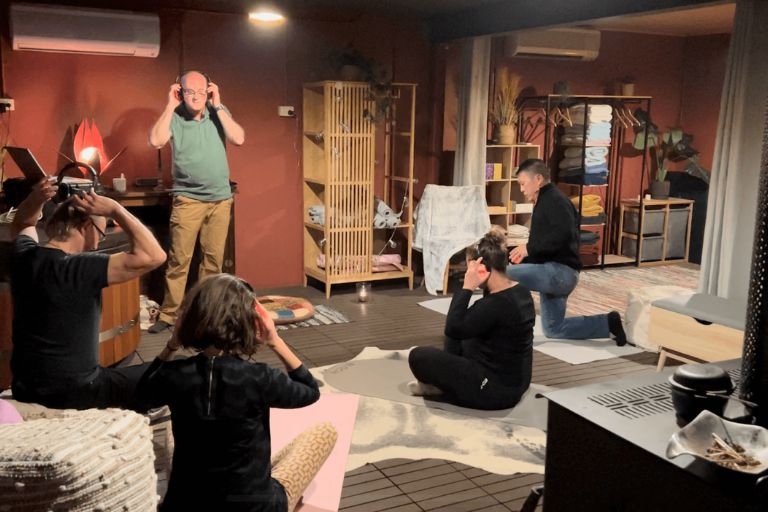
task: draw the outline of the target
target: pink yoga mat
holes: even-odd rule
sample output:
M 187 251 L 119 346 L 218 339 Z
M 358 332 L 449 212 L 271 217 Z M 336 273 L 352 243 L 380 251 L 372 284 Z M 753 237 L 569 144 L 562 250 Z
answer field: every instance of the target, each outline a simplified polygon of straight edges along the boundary
M 305 492 L 302 504 L 295 510 L 305 512 L 330 512 L 338 510 L 340 501 L 345 470 L 358 404 L 358 395 L 351 394 L 323 393 L 317 403 L 298 409 L 270 409 L 270 424 L 272 439 L 272 453 L 276 453 L 300 433 L 315 424 L 328 421 L 332 423 L 338 432 L 338 439 L 331 454 Z

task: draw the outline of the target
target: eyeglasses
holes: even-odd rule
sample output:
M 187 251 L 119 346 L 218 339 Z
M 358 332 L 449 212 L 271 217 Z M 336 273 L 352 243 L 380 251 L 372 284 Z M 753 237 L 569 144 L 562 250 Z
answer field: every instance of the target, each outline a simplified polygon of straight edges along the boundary
M 107 237 L 105 232 L 100 228 L 99 228 L 97 224 L 92 220 L 91 222 L 94 228 L 95 228 L 99 235 L 99 242 L 103 242 Z
M 203 89 L 196 90 L 196 91 L 192 89 L 182 89 L 183 94 L 186 96 L 191 96 L 195 95 L 204 96 L 207 94 L 207 91 Z

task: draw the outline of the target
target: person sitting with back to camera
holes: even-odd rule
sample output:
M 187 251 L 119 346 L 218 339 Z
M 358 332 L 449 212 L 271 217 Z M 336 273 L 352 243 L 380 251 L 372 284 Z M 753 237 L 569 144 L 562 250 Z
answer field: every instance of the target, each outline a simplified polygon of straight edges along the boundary
M 467 268 L 462 289 L 453 295 L 445 326 L 444 350 L 433 347 L 415 347 L 409 355 L 409 365 L 417 380 L 408 384 L 413 395 L 442 395 L 449 402 L 465 407 L 487 410 L 507 409 L 516 405 L 530 385 L 532 373 L 532 346 L 535 312 L 531 292 L 505 275 L 507 253 L 503 235 L 493 230 L 481 239 L 478 244 L 467 249 Z M 469 307 L 469 302 L 476 287 L 483 287 L 488 293 Z
M 165 253 L 149 229 L 117 202 L 92 192 L 71 196 L 57 206 L 44 228 L 49 240 L 44 244 L 39 244 L 36 226 L 44 205 L 56 195 L 57 187 L 45 179 L 34 185 L 31 193 L 20 205 L 12 225 L 12 232 L 15 236 L 11 269 L 11 290 L 14 307 L 13 319 L 12 388 L 14 399 L 24 402 L 35 402 L 48 407 L 81 409 L 112 407 L 132 408 L 143 413 L 146 405 L 136 401 L 134 394 L 136 385 L 148 365 L 140 365 L 117 368 L 104 368 L 99 365 L 99 331 L 101 312 L 102 290 L 109 286 L 130 281 L 161 265 L 165 260 Z M 112 254 L 94 253 L 105 236 L 107 218 L 114 218 L 129 238 L 131 250 Z
M 219 274 L 205 278 L 193 287 L 183 301 L 173 335 L 139 383 L 139 393 L 155 406 L 168 405 L 171 411 L 175 448 L 168 490 L 160 510 L 292 511 L 306 488 L 329 455 L 337 439 L 337 432 L 330 423 L 320 423 L 303 432 L 270 460 L 270 408 L 300 408 L 316 402 L 320 395 L 316 381 L 277 333 L 273 322 L 247 282 L 228 274 Z M 262 345 L 266 345 L 279 357 L 288 373 L 248 360 Z M 198 355 L 183 359 L 171 360 L 174 352 L 181 347 L 197 351 Z

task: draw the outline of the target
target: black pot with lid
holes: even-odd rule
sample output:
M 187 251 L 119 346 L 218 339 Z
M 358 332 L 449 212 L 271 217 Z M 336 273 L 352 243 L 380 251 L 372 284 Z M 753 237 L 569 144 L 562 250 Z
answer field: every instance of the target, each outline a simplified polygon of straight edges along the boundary
M 722 417 L 728 399 L 734 388 L 730 377 L 725 370 L 713 364 L 686 364 L 678 367 L 669 378 L 669 382 L 672 388 L 672 401 L 676 412 L 679 418 L 687 422 L 691 421 L 703 410 L 707 410 Z

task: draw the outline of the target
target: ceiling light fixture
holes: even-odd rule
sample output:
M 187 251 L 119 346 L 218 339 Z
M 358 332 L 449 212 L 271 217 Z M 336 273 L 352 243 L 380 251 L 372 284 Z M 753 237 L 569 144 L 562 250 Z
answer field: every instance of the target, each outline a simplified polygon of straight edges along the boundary
M 277 11 L 263 9 L 263 10 L 256 11 L 249 13 L 249 19 L 253 21 L 269 23 L 275 23 L 280 22 L 285 20 L 285 17 Z

